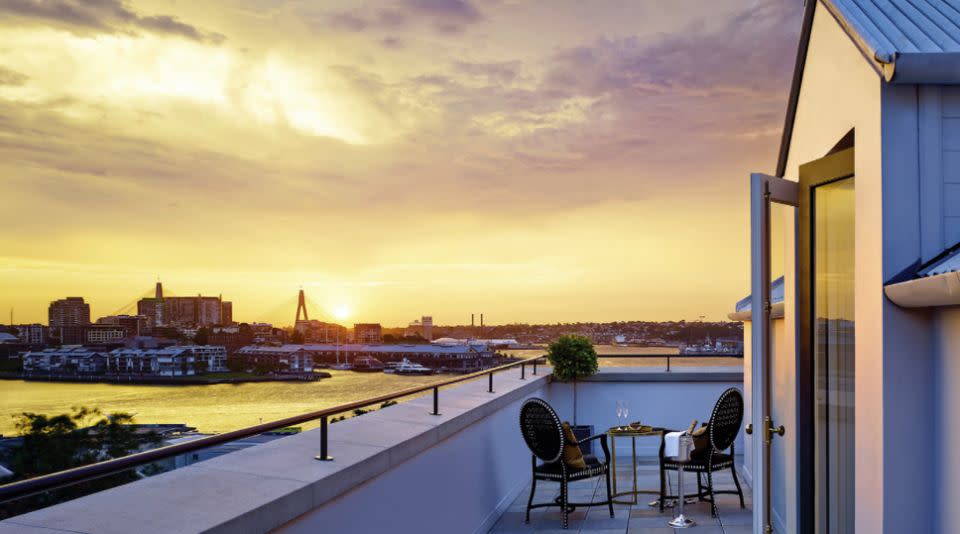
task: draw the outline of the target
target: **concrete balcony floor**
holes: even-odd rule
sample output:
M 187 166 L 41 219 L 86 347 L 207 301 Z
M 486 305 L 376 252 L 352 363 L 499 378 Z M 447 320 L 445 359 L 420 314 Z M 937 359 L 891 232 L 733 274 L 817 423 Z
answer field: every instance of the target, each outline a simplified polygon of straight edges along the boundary
M 670 528 L 666 522 L 674 517 L 674 511 L 668 508 L 661 514 L 657 507 L 651 507 L 648 503 L 655 499 L 656 495 L 640 494 L 636 505 L 614 504 L 615 518 L 610 518 L 607 505 L 598 505 L 587 508 L 578 508 L 569 516 L 569 528 L 565 532 L 561 527 L 561 515 L 558 508 L 541 508 L 532 510 L 530 524 L 524 524 L 524 513 L 530 489 L 528 485 L 515 500 L 491 530 L 489 534 L 528 533 L 598 533 L 608 534 L 621 533 L 640 534 L 669 533 L 683 530 Z M 700 502 L 685 505 L 685 515 L 698 523 L 688 531 L 692 534 L 748 534 L 752 532 L 752 495 L 741 479 L 747 509 L 741 509 L 737 495 L 718 495 L 718 517 L 711 517 L 709 503 Z M 571 500 L 582 502 L 604 500 L 606 490 L 603 476 L 595 479 L 572 483 L 570 488 Z M 654 463 L 640 463 L 637 467 L 638 489 L 659 489 L 658 465 Z M 559 496 L 559 483 L 538 481 L 534 502 L 549 502 Z M 618 463 L 618 492 L 632 487 L 632 471 L 628 462 Z M 731 473 L 727 470 L 714 476 L 715 489 L 735 489 Z M 696 492 L 696 474 L 686 473 L 683 485 L 686 491 Z M 669 473 L 672 484 L 676 485 L 676 473 Z

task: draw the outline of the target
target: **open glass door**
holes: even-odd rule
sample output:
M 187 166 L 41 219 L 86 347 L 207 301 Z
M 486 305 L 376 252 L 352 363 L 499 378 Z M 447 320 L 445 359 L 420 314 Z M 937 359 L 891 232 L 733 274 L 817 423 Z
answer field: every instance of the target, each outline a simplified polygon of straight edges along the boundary
M 746 431 L 752 435 L 752 465 L 754 500 L 753 529 L 756 534 L 774 533 L 773 509 L 774 497 L 783 502 L 783 468 L 778 471 L 781 475 L 775 490 L 774 474 L 774 438 L 784 436 L 787 430 L 775 421 L 773 377 L 774 361 L 772 356 L 773 304 L 771 284 L 771 214 L 774 203 L 788 206 L 794 217 L 786 217 L 793 221 L 792 228 L 796 228 L 796 210 L 799 200 L 798 183 L 762 174 L 752 174 L 751 179 L 751 314 L 752 342 L 751 381 L 751 418 Z M 788 524 L 782 513 L 778 531 L 797 532 L 797 526 Z M 788 456 L 779 452 L 777 457 L 781 463 Z M 789 514 L 790 520 L 797 521 L 796 514 Z
M 854 211 L 855 207 L 854 148 L 846 148 L 800 167 L 800 349 L 801 359 L 810 376 L 806 378 L 809 400 L 803 404 L 805 421 L 814 431 L 807 444 L 805 471 L 812 474 L 813 482 L 805 499 L 806 515 L 814 519 L 809 530 L 822 534 L 854 532 L 855 465 L 854 458 L 854 284 L 855 272 Z

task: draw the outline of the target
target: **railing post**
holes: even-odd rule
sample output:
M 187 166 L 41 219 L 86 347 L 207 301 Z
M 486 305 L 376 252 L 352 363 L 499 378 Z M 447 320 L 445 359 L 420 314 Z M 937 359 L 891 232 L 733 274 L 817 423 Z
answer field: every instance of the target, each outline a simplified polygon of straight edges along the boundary
M 489 382 L 488 391 L 490 393 L 494 393 L 493 384 L 493 372 L 489 372 L 488 375 Z
M 433 412 L 429 415 L 433 415 L 437 416 L 441 415 L 438 408 L 439 404 L 439 388 L 434 386 L 433 391 Z
M 671 372 L 671 355 L 669 352 L 667 355 L 667 365 L 666 372 Z
M 534 358 L 533 363 L 533 375 L 537 375 L 537 363 L 539 359 L 540 358 Z
M 521 366 L 521 380 L 525 380 L 525 363 L 522 363 Z
M 328 455 L 328 418 L 326 415 L 321 417 L 321 451 L 319 455 L 315 456 L 315 460 L 326 461 L 332 461 L 334 458 Z

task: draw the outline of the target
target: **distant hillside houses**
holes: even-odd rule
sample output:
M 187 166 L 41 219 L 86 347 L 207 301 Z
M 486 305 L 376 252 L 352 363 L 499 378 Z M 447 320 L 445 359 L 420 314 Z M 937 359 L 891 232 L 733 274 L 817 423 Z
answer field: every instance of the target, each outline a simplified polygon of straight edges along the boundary
M 101 351 L 77 345 L 69 345 L 60 347 L 28 352 L 23 355 L 23 370 L 30 373 L 73 374 L 115 374 L 153 376 L 189 376 L 206 373 L 225 372 L 227 355 L 225 347 L 204 345 L 176 346 L 150 349 L 120 348 L 108 351 Z

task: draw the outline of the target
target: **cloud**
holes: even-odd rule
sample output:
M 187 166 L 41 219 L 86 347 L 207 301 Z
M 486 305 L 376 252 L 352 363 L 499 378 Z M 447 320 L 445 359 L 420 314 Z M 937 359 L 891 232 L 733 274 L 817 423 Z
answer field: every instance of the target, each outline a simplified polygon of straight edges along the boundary
M 21 73 L 8 68 L 6 68 L 0 65 L 0 86 L 19 86 L 25 84 L 29 78 L 27 75 Z
M 441 34 L 456 34 L 462 32 L 467 26 L 485 20 L 480 11 L 467 0 L 405 0 L 396 7 L 375 9 L 363 7 L 329 13 L 318 14 L 311 8 L 301 10 L 301 14 L 309 21 L 316 20 L 322 21 L 320 25 L 342 31 L 358 33 L 374 30 L 391 31 L 425 22 Z
M 12 18 L 24 24 L 43 24 L 67 29 L 75 33 L 135 33 L 139 30 L 160 34 L 174 35 L 202 42 L 221 43 L 225 38 L 222 34 L 203 31 L 172 16 L 166 15 L 153 15 L 143 16 L 131 9 L 123 0 L 7 0 L 0 4 L 0 18 Z
M 397 37 L 389 36 L 381 39 L 379 43 L 383 48 L 393 50 L 400 50 L 405 48 L 405 42 L 401 39 Z

